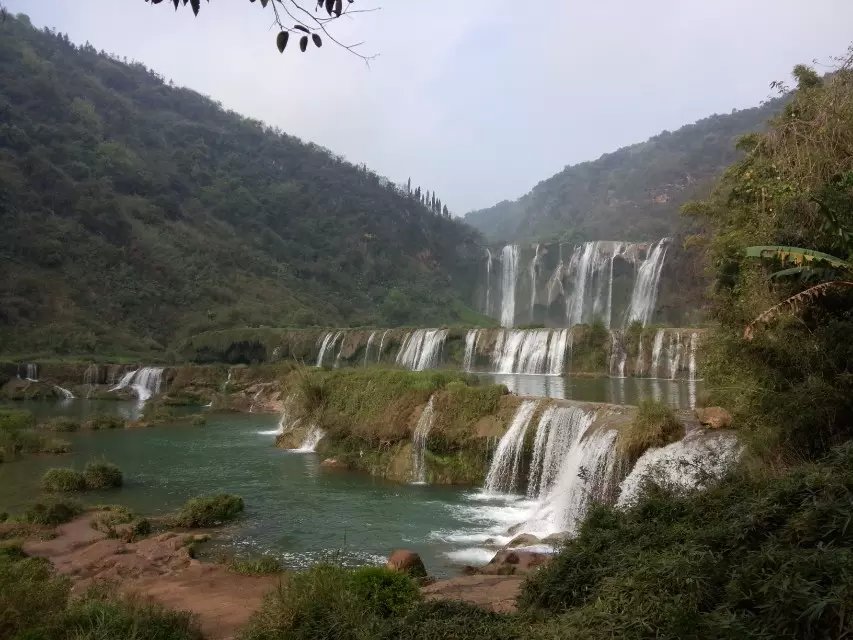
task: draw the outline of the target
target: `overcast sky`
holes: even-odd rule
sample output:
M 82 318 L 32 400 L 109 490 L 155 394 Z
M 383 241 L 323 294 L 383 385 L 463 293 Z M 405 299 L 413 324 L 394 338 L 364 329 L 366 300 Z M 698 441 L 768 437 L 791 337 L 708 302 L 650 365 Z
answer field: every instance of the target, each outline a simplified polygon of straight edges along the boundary
M 381 8 L 338 23 L 334 33 L 345 42 L 365 41 L 362 52 L 380 54 L 368 69 L 357 57 L 327 44 L 321 50 L 276 52 L 270 10 L 244 0 L 210 0 L 195 19 L 188 7 L 175 12 L 169 1 L 155 6 L 139 0 L 1 0 L 11 12 L 26 12 L 37 26 L 51 25 L 77 41 L 141 61 L 167 78 L 221 101 L 225 106 L 322 145 L 400 183 L 411 175 L 413 183 L 434 190 L 458 214 L 519 196 L 566 165 L 583 161 L 711 114 L 754 106 L 770 95 L 769 81 L 788 78 L 792 65 L 842 54 L 853 39 L 853 1 L 843 0 L 554 0 L 550 3 L 509 0 L 356 0 L 356 8 Z

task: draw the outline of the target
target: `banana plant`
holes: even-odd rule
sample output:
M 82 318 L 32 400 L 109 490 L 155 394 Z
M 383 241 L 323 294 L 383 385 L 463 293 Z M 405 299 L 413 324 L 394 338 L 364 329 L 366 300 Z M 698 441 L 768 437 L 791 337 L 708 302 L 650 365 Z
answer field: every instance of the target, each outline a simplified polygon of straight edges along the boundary
M 795 247 L 774 245 L 752 246 L 746 249 L 746 257 L 769 260 L 794 265 L 773 273 L 770 277 L 776 279 L 798 276 L 804 281 L 824 280 L 818 284 L 812 286 L 786 299 L 764 311 L 746 326 L 743 335 L 744 339 L 749 340 L 753 338 L 756 327 L 768 324 L 784 312 L 797 313 L 820 297 L 827 294 L 830 290 L 841 287 L 853 287 L 853 263 L 831 255 L 814 250 Z

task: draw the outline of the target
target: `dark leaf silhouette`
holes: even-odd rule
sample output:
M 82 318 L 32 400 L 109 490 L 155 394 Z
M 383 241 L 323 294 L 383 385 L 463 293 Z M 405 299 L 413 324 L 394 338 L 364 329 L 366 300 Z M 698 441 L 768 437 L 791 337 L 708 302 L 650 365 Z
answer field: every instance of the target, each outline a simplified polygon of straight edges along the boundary
M 281 31 L 277 36 L 276 43 L 279 51 L 283 52 L 288 42 L 289 38 L 289 33 L 285 31 Z
M 322 46 L 322 41 L 321 37 L 317 34 L 312 34 L 312 39 L 314 43 L 318 48 Z
M 295 26 L 294 24 L 294 29 L 301 31 L 305 33 L 309 33 L 309 29 L 302 25 L 298 24 L 296 24 Z
M 305 52 L 307 48 L 308 44 L 308 36 L 303 36 L 300 40 L 300 51 Z

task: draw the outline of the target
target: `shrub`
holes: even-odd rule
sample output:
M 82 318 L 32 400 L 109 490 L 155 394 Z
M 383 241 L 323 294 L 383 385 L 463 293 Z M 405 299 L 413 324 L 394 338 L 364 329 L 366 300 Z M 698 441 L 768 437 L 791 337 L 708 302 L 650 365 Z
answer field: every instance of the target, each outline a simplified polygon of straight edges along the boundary
M 83 512 L 83 506 L 77 501 L 65 499 L 66 500 L 52 500 L 34 503 L 25 510 L 21 520 L 31 524 L 53 526 L 65 523 L 71 520 L 75 517 Z
M 71 603 L 64 617 L 65 628 L 74 629 L 74 640 L 126 639 L 131 640 L 199 640 L 203 637 L 194 616 L 188 612 L 169 610 L 158 604 L 132 597 L 117 598 L 111 595 L 113 591 L 109 585 L 103 585 L 91 589 L 81 598 Z
M 56 432 L 75 432 L 79 430 L 81 425 L 79 421 L 67 417 L 61 416 L 59 417 L 55 417 L 41 424 L 40 427 L 45 430 Z
M 81 491 L 86 489 L 86 481 L 83 474 L 73 469 L 67 468 L 54 468 L 48 470 L 43 476 L 41 480 L 41 488 L 46 491 L 57 492 L 64 492 Z
M 636 415 L 630 425 L 620 430 L 618 444 L 622 456 L 630 463 L 635 461 L 650 447 L 661 447 L 678 440 L 684 435 L 684 427 L 668 405 L 654 400 L 643 400 L 640 404 Z
M 281 563 L 277 557 L 267 554 L 263 554 L 258 556 L 248 557 L 233 557 L 227 563 L 229 569 L 237 573 L 245 575 L 266 575 L 280 573 L 282 569 Z
M 67 602 L 71 585 L 67 578 L 55 576 L 48 561 L 42 559 L 28 558 L 19 559 L 0 552 L 0 638 L 32 638 L 32 640 L 62 637 L 59 633 L 62 628 L 59 622 Z
M 353 594 L 363 605 L 365 610 L 369 611 L 382 618 L 401 615 L 411 607 L 412 603 L 419 599 L 419 591 L 416 585 L 407 575 L 381 567 L 364 567 L 353 570 L 349 576 L 349 587 Z
M 172 521 L 175 526 L 190 528 L 194 528 L 214 526 L 236 518 L 244 509 L 244 503 L 241 497 L 228 494 L 219 494 L 212 496 L 193 498 L 186 503 Z
M 16 431 L 33 427 L 34 423 L 34 419 L 33 415 L 30 411 L 24 410 L 10 409 L 0 408 L 0 431 Z
M 462 638 L 466 640 L 517 640 L 521 638 L 539 638 L 531 621 L 520 619 L 516 616 L 494 613 L 468 603 L 451 601 L 417 602 L 405 616 L 387 620 L 381 637 L 390 640 L 438 640 Z M 541 635 L 542 640 L 554 640 L 567 637 L 559 632 L 552 635 Z
M 99 461 L 95 462 L 89 462 L 86 466 L 83 473 L 86 489 L 104 489 L 121 487 L 123 483 L 123 476 L 121 470 L 114 464 L 104 461 Z
M 83 422 L 81 426 L 85 429 L 96 430 L 122 428 L 126 425 L 124 419 L 118 416 L 105 414 L 98 414 Z

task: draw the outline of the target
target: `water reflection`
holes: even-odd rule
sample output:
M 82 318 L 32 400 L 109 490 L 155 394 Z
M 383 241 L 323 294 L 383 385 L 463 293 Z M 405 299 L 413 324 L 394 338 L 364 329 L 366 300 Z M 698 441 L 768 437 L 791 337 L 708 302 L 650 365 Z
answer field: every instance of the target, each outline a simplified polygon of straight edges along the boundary
M 666 403 L 675 408 L 684 409 L 695 407 L 699 382 L 692 380 L 680 380 L 637 378 L 580 377 L 572 378 L 544 375 L 479 373 L 478 377 L 487 382 L 503 384 L 514 394 L 526 396 L 534 396 L 583 401 L 635 405 L 641 401 L 649 398 Z

